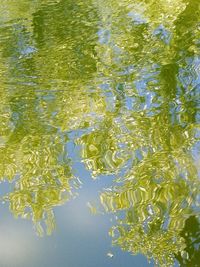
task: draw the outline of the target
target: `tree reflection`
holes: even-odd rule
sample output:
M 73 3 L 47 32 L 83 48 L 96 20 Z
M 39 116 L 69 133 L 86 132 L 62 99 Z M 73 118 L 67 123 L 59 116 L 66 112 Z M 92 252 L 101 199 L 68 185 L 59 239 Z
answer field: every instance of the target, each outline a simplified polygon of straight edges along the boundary
M 98 101 L 98 92 L 91 94 L 84 89 L 95 71 L 95 55 L 93 40 L 93 34 L 95 30 L 95 13 L 88 7 L 81 2 L 60 1 L 54 4 L 44 4 L 36 6 L 36 10 L 32 10 L 32 26 L 31 30 L 23 20 L 17 20 L 14 26 L 9 24 L 1 28 L 1 53 L 2 61 L 1 72 L 3 79 L 0 89 L 2 100 L 0 106 L 2 119 L 1 124 L 0 155 L 1 159 L 0 174 L 0 180 L 8 180 L 14 183 L 14 190 L 3 198 L 10 203 L 10 210 L 16 217 L 32 218 L 39 234 L 43 234 L 42 224 L 46 225 L 47 233 L 51 233 L 55 226 L 53 208 L 64 203 L 74 194 L 72 188 L 78 184 L 71 168 L 71 161 L 67 152 L 68 132 L 74 129 L 85 128 L 89 127 L 98 119 L 104 108 L 104 100 Z M 13 4 L 8 2 L 8 8 Z M 20 17 L 21 13 L 15 15 Z M 13 19 L 9 17 L 5 20 Z
M 49 234 L 55 226 L 53 208 L 64 203 L 74 194 L 72 182 L 77 180 L 73 173 L 72 161 L 67 150 L 67 144 L 74 141 L 81 148 L 81 158 L 93 176 L 112 174 L 118 175 L 115 185 L 100 194 L 101 203 L 107 212 L 114 212 L 119 218 L 111 230 L 115 244 L 132 253 L 144 253 L 149 259 L 153 258 L 159 266 L 172 266 L 175 258 L 183 265 L 195 264 L 199 253 L 197 249 L 199 226 L 196 217 L 198 210 L 199 176 L 195 160 L 195 154 L 199 153 L 197 146 L 199 139 L 199 80 L 198 76 L 199 60 L 198 56 L 199 36 L 197 31 L 199 14 L 199 0 L 149 1 L 80 1 L 62 1 L 41 1 L 34 7 L 28 5 L 26 15 L 32 23 L 19 19 L 24 13 L 24 9 L 16 11 L 15 17 L 3 18 L 6 22 L 0 29 L 0 57 L 0 73 L 2 77 L 0 81 L 1 110 L 0 131 L 0 180 L 6 179 L 14 183 L 14 190 L 4 198 L 10 203 L 10 208 L 15 216 L 31 217 L 40 234 L 44 220 Z M 70 140 L 71 133 L 80 137 Z M 193 231 L 190 225 L 195 226 Z
M 131 5 L 130 1 L 116 2 L 110 1 L 108 5 L 100 6 L 101 14 L 104 19 L 100 33 L 100 44 L 97 48 L 100 58 L 99 70 L 101 74 L 103 86 L 106 90 L 105 95 L 109 98 L 113 97 L 111 102 L 114 107 L 112 111 L 112 119 L 108 127 L 109 131 L 104 130 L 101 141 L 97 131 L 81 139 L 83 143 L 83 153 L 87 167 L 98 173 L 114 173 L 108 165 L 103 167 L 99 162 L 106 162 L 108 150 L 112 159 L 117 155 L 130 155 L 122 162 L 122 166 L 117 164 L 113 170 L 124 168 L 126 174 L 119 176 L 115 185 L 101 194 L 101 203 L 107 212 L 114 212 L 118 218 L 111 231 L 115 244 L 132 253 L 141 253 L 154 260 L 160 266 L 172 266 L 176 255 L 180 262 L 184 260 L 187 241 L 182 234 L 190 217 L 198 213 L 198 206 L 199 180 L 193 152 L 199 153 L 197 148 L 199 125 L 199 87 L 197 66 L 199 66 L 197 54 L 198 37 L 193 34 L 198 24 L 198 11 L 199 3 L 195 1 L 177 1 L 170 5 L 160 1 L 146 1 Z M 103 150 L 107 143 L 114 144 L 112 140 L 116 140 L 114 145 L 106 151 Z M 155 16 L 155 10 L 160 10 L 162 15 L 158 16 Z M 114 130 L 113 121 L 116 122 L 118 130 Z M 184 35 L 188 35 L 186 39 L 182 39 Z
M 180 251 L 176 256 L 176 257 L 179 262 L 181 266 L 197 266 L 199 265 L 200 251 L 199 244 L 200 246 L 200 227 L 198 219 L 194 216 L 191 216 L 186 220 L 185 225 L 181 233 L 181 235 L 184 239 L 186 245 L 184 250 L 181 254 Z

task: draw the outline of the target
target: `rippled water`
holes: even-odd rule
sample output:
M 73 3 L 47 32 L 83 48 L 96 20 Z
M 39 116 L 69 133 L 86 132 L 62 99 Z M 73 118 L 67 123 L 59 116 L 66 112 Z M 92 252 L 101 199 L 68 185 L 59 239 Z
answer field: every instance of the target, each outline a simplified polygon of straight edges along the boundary
M 73 0 L 32 0 L 2 0 L 0 7 L 0 191 L 0 232 L 0 266 L 41 267 L 103 267 L 187 266 L 192 267 L 199 266 L 200 252 L 199 195 L 200 187 L 200 0 L 114 0 Z

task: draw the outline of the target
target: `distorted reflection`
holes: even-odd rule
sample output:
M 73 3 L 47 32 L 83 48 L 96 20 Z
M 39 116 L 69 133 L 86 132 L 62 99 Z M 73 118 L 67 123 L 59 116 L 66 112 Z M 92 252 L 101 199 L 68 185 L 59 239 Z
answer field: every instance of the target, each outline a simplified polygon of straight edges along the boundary
M 43 5 L 34 11 L 28 19 L 32 19 L 31 30 L 28 22 L 20 19 L 21 14 L 12 24 L 7 22 L 1 26 L 0 32 L 1 36 L 1 97 L 1 145 L 0 150 L 1 164 L 0 173 L 1 179 L 7 179 L 14 182 L 14 191 L 9 193 L 4 199 L 10 202 L 10 208 L 15 216 L 31 217 L 36 226 L 39 233 L 43 231 L 40 222 L 45 220 L 48 234 L 54 229 L 53 207 L 64 203 L 72 193 L 72 180 L 77 184 L 71 169 L 71 161 L 67 153 L 68 132 L 73 129 L 89 127 L 100 118 L 105 105 L 104 100 L 98 101 L 98 90 L 93 94 L 86 90 L 86 84 L 91 78 L 96 69 L 94 55 L 94 43 L 96 28 L 94 19 L 96 14 L 80 1 L 75 4 L 71 1 L 62 1 L 48 5 Z M 12 3 L 8 2 L 4 9 L 12 8 Z M 8 16 L 7 21 L 12 20 Z
M 133 253 L 142 253 L 150 259 L 154 259 L 158 266 L 173 266 L 175 255 L 182 266 L 197 266 L 199 251 L 196 246 L 199 242 L 199 222 L 195 216 L 199 215 L 198 195 L 200 186 L 198 172 L 194 159 L 195 153 L 199 154 L 198 141 L 199 137 L 199 59 L 196 52 L 198 48 L 198 36 L 194 34 L 198 26 L 199 5 L 198 1 L 188 1 L 187 6 L 185 1 L 178 1 L 183 5 L 173 2 L 171 10 L 168 2 L 163 5 L 157 0 L 162 17 L 152 17 L 152 5 L 137 5 L 137 13 L 133 13 L 129 5 L 129 14 L 134 23 L 132 27 L 128 17 L 116 15 L 122 12 L 120 7 L 112 10 L 112 15 L 117 17 L 113 24 L 109 24 L 110 30 L 110 40 L 105 46 L 105 50 L 109 51 L 109 55 L 115 55 L 117 46 L 120 57 L 112 56 L 110 73 L 114 81 L 118 80 L 117 86 L 110 90 L 118 94 L 116 105 L 119 108 L 115 118 L 121 126 L 121 134 L 116 134 L 116 140 L 121 141 L 124 149 L 128 150 L 129 158 L 129 163 L 125 170 L 125 174 L 121 175 L 118 180 L 119 184 L 105 190 L 101 195 L 101 202 L 107 212 L 113 212 L 117 215 L 116 225 L 112 228 L 110 233 L 114 240 L 114 243 Z M 197 227 L 193 238 L 185 234 L 188 224 L 192 219 Z M 119 18 L 121 23 L 116 24 Z
M 102 190 L 100 200 L 105 211 L 116 214 L 116 220 L 110 232 L 114 244 L 134 254 L 142 253 L 149 259 L 153 259 L 158 266 L 173 266 L 176 259 L 182 266 L 197 266 L 199 255 L 199 213 L 200 167 L 198 163 L 200 152 L 200 69 L 199 46 L 200 38 L 199 23 L 200 7 L 199 0 L 143 1 L 119 0 L 93 0 L 83 1 L 79 0 L 41 1 L 31 2 L 20 0 L 21 10 L 10 1 L 4 2 L 2 16 L 0 20 L 0 98 L 0 180 L 7 180 L 14 185 L 14 189 L 2 198 L 10 203 L 10 210 L 14 215 L 32 219 L 40 235 L 43 231 L 42 224 L 46 224 L 47 233 L 51 233 L 55 226 L 53 208 L 68 201 L 75 193 L 80 181 L 84 182 L 84 177 L 77 177 L 73 162 L 82 161 L 92 177 L 115 175 L 116 179 L 108 189 Z M 68 150 L 69 144 L 78 147 L 81 155 L 72 156 Z

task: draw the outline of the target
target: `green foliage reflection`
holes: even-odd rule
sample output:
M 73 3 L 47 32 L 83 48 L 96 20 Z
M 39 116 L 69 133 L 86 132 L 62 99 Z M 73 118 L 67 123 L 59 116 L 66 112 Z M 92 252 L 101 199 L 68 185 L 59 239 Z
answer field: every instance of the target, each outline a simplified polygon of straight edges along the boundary
M 112 174 L 118 176 L 113 186 L 101 193 L 100 200 L 106 212 L 114 212 L 118 218 L 110 232 L 116 245 L 133 253 L 142 253 L 150 259 L 154 259 L 159 266 L 172 266 L 175 258 L 184 266 L 191 264 L 195 265 L 199 254 L 196 248 L 198 242 L 199 224 L 197 217 L 199 213 L 199 164 L 197 158 L 199 154 L 200 111 L 199 78 L 199 0 L 139 1 L 124 0 L 118 1 L 81 0 L 39 1 L 34 4 L 29 1 L 20 0 L 21 9 L 10 1 L 6 1 L 3 8 L 11 11 L 0 17 L 0 98 L 0 180 L 6 180 L 13 183 L 14 189 L 3 198 L 9 202 L 11 211 L 14 215 L 32 219 L 39 233 L 42 234 L 42 224 L 46 224 L 47 232 L 51 233 L 55 226 L 53 211 L 54 207 L 62 204 L 73 196 L 73 188 L 77 180 L 74 174 L 73 163 L 78 158 L 72 158 L 68 150 L 68 144 L 79 146 L 81 158 L 93 177 Z M 194 231 L 189 225 L 193 225 Z
M 198 70 L 199 62 L 196 66 L 199 34 L 194 35 L 198 26 L 199 6 L 199 1 L 172 1 L 171 5 L 162 1 L 145 1 L 131 4 L 130 1 L 124 1 L 102 8 L 102 16 L 112 18 L 107 25 L 103 24 L 103 31 L 110 31 L 109 39 L 103 40 L 103 45 L 98 47 L 101 55 L 106 54 L 106 58 L 102 56 L 102 63 L 100 70 L 110 83 L 110 90 L 115 97 L 115 106 L 114 115 L 121 131 L 120 136 L 115 130 L 113 134 L 123 149 L 117 148 L 115 153 L 127 153 L 132 164 L 125 166 L 125 174 L 117 179 L 120 183 L 102 193 L 100 198 L 103 206 L 107 212 L 114 212 L 118 218 L 110 233 L 114 240 L 114 244 L 133 253 L 142 253 L 150 259 L 154 259 L 158 266 L 173 266 L 175 255 L 181 264 L 193 261 L 196 256 L 193 242 L 189 250 L 187 246 L 188 241 L 184 234 L 189 218 L 195 218 L 199 213 L 198 197 L 200 188 L 198 170 L 191 151 L 197 147 L 199 127 L 199 97 Z M 127 101 L 132 102 L 132 110 L 125 105 Z
M 1 163 L 0 168 L 0 179 L 14 183 L 14 190 L 3 198 L 10 203 L 10 210 L 16 217 L 32 218 L 39 234 L 43 232 L 42 224 L 46 225 L 47 233 L 51 233 L 55 226 L 53 208 L 64 203 L 73 195 L 72 190 L 77 184 L 77 178 L 72 174 L 71 161 L 67 152 L 68 132 L 74 129 L 92 126 L 95 119 L 94 113 L 98 119 L 104 108 L 104 100 L 98 101 L 98 93 L 91 95 L 86 90 L 86 85 L 91 78 L 96 69 L 94 43 L 96 27 L 96 12 L 80 1 L 61 1 L 57 3 L 47 2 L 46 4 L 42 2 L 34 6 L 27 4 L 27 13 L 23 9 L 15 9 L 15 13 L 2 18 L 4 23 L 0 30 L 1 44 L 0 52 L 1 58 L 0 73 L 2 77 L 0 87 L 0 92 L 2 99 L 0 106 L 1 113 L 0 152 Z M 13 3 L 7 1 L 5 9 L 14 9 Z M 31 26 L 27 22 L 27 18 L 32 20 Z M 74 99 L 78 102 L 73 106 Z M 25 1 L 21 1 L 22 7 Z

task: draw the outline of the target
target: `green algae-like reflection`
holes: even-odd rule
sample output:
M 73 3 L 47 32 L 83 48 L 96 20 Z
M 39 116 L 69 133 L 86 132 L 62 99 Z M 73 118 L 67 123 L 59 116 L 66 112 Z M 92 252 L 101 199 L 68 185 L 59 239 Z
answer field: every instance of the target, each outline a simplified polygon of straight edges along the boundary
M 92 0 L 32 1 L 20 0 L 17 5 L 10 1 L 4 1 L 0 9 L 0 163 L 0 179 L 8 181 L 14 185 L 14 189 L 2 198 L 10 204 L 10 211 L 17 217 L 31 218 L 39 234 L 43 233 L 42 225 L 46 223 L 46 231 L 50 234 L 55 227 L 54 208 L 63 204 L 74 196 L 78 190 L 79 179 L 84 182 L 83 177 L 77 177 L 73 163 L 81 160 L 92 177 L 111 174 L 117 176 L 112 186 L 100 193 L 100 200 L 105 212 L 115 213 L 117 218 L 110 232 L 114 244 L 134 254 L 141 253 L 160 266 L 173 266 L 175 259 L 183 266 L 197 266 L 199 255 L 199 199 L 200 185 L 199 180 L 200 160 L 200 81 L 200 33 L 199 29 L 200 5 L 198 0 L 105 1 Z M 68 147 L 69 143 L 79 147 L 80 155 L 76 157 L 69 154 Z

